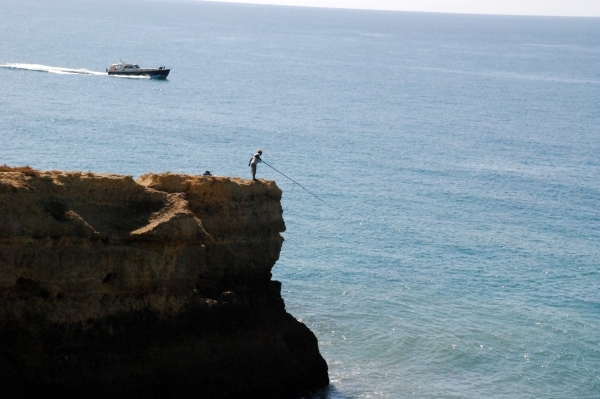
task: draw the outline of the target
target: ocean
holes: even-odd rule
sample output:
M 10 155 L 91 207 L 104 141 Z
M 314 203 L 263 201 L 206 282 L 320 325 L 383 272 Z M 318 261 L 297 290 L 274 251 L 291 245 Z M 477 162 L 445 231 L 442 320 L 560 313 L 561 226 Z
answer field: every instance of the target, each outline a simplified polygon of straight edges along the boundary
M 273 269 L 273 278 L 283 283 L 282 292 L 288 311 L 314 331 L 330 370 L 331 386 L 315 395 L 321 399 L 380 398 L 530 398 L 591 399 L 600 397 L 600 19 L 455 15 L 245 5 L 187 1 L 95 0 L 2 0 L 0 12 L 0 164 L 29 165 L 35 168 L 118 173 L 137 177 L 147 172 L 200 173 L 251 178 L 247 160 L 260 148 L 267 163 L 305 187 L 310 193 L 265 164 L 258 165 L 258 177 L 277 181 L 283 192 L 282 202 L 287 229 L 281 257 Z M 103 71 L 119 59 L 150 67 L 172 67 L 167 81 L 110 77 Z

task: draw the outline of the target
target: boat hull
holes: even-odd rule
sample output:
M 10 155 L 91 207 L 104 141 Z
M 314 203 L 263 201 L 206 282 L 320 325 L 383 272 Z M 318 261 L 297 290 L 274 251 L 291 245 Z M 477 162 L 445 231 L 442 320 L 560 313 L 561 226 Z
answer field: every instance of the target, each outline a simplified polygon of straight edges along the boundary
M 139 70 L 123 71 L 124 70 L 118 71 L 108 71 L 108 75 L 115 76 L 147 76 L 154 79 L 166 79 L 171 69 L 137 69 Z

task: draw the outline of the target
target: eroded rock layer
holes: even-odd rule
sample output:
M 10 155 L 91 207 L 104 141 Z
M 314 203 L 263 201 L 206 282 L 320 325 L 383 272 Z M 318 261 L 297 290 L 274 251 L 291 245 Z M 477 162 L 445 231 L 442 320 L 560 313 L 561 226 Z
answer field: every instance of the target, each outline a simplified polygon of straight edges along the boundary
M 166 174 L 147 174 L 134 181 L 131 177 L 82 173 L 43 172 L 37 173 L 0 172 L 0 386 L 16 395 L 54 391 L 66 397 L 208 397 L 294 397 L 328 384 L 327 365 L 318 351 L 316 338 L 308 329 L 285 311 L 279 283 L 271 280 L 271 270 L 279 256 L 285 228 L 280 202 L 282 193 L 274 182 Z

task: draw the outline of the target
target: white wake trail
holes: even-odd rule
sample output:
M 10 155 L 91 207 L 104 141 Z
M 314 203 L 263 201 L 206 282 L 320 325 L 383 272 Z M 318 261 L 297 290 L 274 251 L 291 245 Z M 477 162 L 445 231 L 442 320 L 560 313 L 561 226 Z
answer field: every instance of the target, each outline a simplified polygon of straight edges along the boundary
M 10 64 L 0 64 L 0 68 L 8 68 L 24 70 L 37 71 L 58 74 L 78 74 L 100 76 L 110 76 L 106 72 L 92 71 L 85 69 L 76 69 L 57 67 L 35 64 L 8 63 Z M 117 77 L 131 79 L 149 79 L 149 76 L 114 76 L 114 75 L 110 77 Z
M 106 72 L 91 71 L 86 69 L 75 69 L 58 67 L 36 64 L 34 64 L 8 63 L 10 64 L 0 64 L 0 67 L 18 69 L 25 70 L 38 71 L 59 74 L 83 74 L 100 76 L 101 75 L 107 75 Z

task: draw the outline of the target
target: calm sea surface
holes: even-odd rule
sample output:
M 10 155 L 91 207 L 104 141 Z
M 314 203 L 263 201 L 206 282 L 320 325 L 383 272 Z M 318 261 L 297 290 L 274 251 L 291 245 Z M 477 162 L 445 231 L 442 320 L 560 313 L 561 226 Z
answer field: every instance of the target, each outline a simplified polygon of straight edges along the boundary
M 254 6 L 181 1 L 74 1 L 1 0 L 0 11 L 0 164 L 29 165 L 36 168 L 117 173 L 131 175 L 164 171 L 250 177 L 247 161 L 259 147 L 268 163 L 300 183 L 338 210 L 339 214 L 265 165 L 259 165 L 258 176 L 276 181 L 284 191 L 283 204 L 287 230 L 282 254 L 272 273 L 282 282 L 287 309 L 316 333 L 333 383 L 319 398 L 600 398 L 600 19 L 471 16 Z M 146 66 L 173 68 L 167 81 L 107 77 L 102 71 L 120 59 Z

